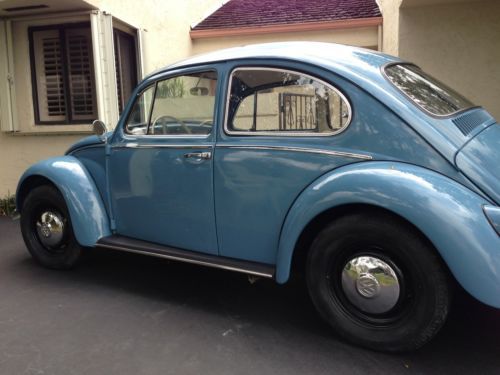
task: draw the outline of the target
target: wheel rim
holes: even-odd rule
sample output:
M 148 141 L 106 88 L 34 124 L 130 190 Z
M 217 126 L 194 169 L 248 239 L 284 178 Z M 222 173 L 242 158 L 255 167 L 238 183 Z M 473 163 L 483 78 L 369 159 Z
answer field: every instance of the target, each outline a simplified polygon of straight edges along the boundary
M 43 210 L 37 217 L 35 225 L 36 225 L 36 230 L 40 243 L 47 249 L 51 250 L 60 249 L 64 245 L 65 231 L 65 219 L 60 213 L 52 210 Z
M 347 243 L 343 252 L 329 264 L 328 278 L 331 298 L 336 300 L 346 316 L 367 327 L 386 327 L 404 319 L 414 306 L 415 298 L 413 281 L 414 277 L 402 260 L 391 250 L 376 245 Z M 378 266 L 383 266 L 382 278 Z M 387 291 L 387 284 L 393 285 Z
M 375 256 L 362 255 L 351 258 L 344 266 L 342 271 L 341 280 L 342 290 L 348 301 L 356 308 L 365 313 L 372 314 L 382 314 L 390 312 L 397 304 L 401 295 L 400 281 L 394 268 L 387 262 Z

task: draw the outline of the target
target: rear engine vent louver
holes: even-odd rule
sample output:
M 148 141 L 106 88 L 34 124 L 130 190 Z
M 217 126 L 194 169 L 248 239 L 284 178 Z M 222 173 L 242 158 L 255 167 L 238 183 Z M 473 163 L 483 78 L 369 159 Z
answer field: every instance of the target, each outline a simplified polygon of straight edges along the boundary
M 467 137 L 475 128 L 484 123 L 493 119 L 486 111 L 482 110 L 476 110 L 476 111 L 463 115 L 457 118 L 452 120 L 459 130 Z

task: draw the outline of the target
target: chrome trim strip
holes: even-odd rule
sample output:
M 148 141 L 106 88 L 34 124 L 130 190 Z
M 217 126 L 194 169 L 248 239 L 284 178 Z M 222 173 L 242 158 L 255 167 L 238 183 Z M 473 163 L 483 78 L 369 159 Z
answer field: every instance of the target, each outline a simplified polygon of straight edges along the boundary
M 231 266 L 192 259 L 185 258 L 171 255 L 155 253 L 151 252 L 133 249 L 128 248 L 120 246 L 101 244 L 98 243 L 97 246 L 98 247 L 127 252 L 167 259 L 177 261 L 199 265 L 204 266 L 238 272 L 268 278 L 272 278 L 275 276 L 273 274 L 265 273 L 242 268 Z
M 148 144 L 142 144 L 130 142 L 125 144 L 113 145 L 112 147 L 113 149 L 130 148 L 144 148 L 148 149 L 155 148 L 159 148 L 182 149 L 195 149 L 199 150 L 204 149 L 212 149 L 214 145 L 207 145 L 185 144 L 158 144 L 154 143 Z
M 151 139 L 203 139 L 208 138 L 212 135 L 212 131 L 211 133 L 204 135 L 206 134 L 197 135 L 199 134 L 178 134 L 164 135 L 160 134 L 156 135 L 152 134 L 143 134 L 145 135 L 138 134 L 134 135 L 126 133 L 123 133 L 123 138 L 128 140 Z
M 272 67 L 259 66 L 253 67 L 245 66 L 247 67 L 237 67 L 231 72 L 226 93 L 226 107 L 224 113 L 224 132 L 229 135 L 260 136 L 265 136 L 284 137 L 288 136 L 293 137 L 324 137 L 333 136 L 341 133 L 347 129 L 351 123 L 352 119 L 352 108 L 351 104 L 344 94 L 339 89 L 319 78 L 297 71 Z M 244 71 L 247 70 L 252 70 L 275 71 L 289 73 L 303 76 L 314 80 L 326 86 L 338 94 L 347 106 L 348 112 L 348 118 L 346 124 L 338 130 L 326 133 L 299 132 L 271 131 L 273 132 L 259 131 L 253 132 L 229 130 L 227 120 L 228 122 L 228 117 L 231 87 L 233 76 L 237 71 Z
M 374 158 L 372 156 L 368 155 L 339 151 L 316 149 L 305 148 L 299 147 L 275 146 L 263 146 L 259 145 L 253 146 L 227 145 L 217 145 L 216 148 L 242 149 L 253 150 L 259 150 L 282 151 L 300 152 L 304 153 L 321 154 L 331 156 L 346 157 L 364 160 L 371 160 Z

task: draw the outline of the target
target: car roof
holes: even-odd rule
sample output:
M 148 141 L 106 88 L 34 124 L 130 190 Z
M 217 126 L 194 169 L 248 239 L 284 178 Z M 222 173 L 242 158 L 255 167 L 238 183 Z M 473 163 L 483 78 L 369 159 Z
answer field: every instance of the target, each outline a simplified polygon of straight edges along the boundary
M 399 58 L 368 49 L 332 43 L 314 42 L 280 42 L 276 43 L 255 44 L 219 50 L 191 57 L 158 70 L 148 75 L 146 79 L 168 71 L 196 65 L 213 63 L 225 61 L 249 59 L 282 59 L 318 65 L 337 72 L 354 81 L 359 81 L 355 78 L 369 78 L 373 79 L 375 74 L 380 77 L 380 68 L 386 64 L 396 62 L 402 62 Z

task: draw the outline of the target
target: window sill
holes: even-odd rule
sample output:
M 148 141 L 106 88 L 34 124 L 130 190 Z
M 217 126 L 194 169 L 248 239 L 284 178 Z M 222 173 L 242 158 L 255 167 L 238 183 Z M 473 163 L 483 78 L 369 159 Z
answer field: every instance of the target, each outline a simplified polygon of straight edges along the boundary
M 93 134 L 92 126 L 88 124 L 79 124 L 77 125 L 33 125 L 29 127 L 18 129 L 11 133 L 17 135 L 86 135 Z

